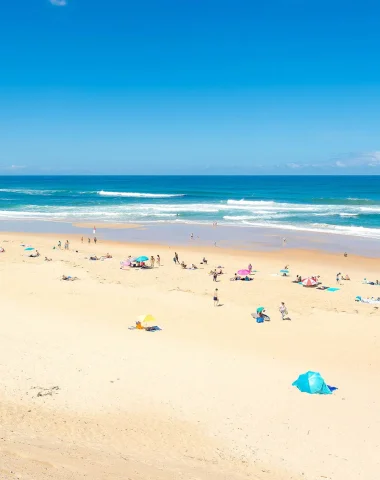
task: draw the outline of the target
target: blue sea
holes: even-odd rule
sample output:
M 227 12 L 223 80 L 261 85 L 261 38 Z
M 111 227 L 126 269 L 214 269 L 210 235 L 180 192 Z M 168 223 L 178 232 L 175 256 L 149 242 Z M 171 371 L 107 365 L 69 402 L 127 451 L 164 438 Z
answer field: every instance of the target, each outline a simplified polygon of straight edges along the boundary
M 374 238 L 380 238 L 380 176 L 24 176 L 2 176 L 0 180 L 0 220 L 50 220 L 68 222 L 83 221 L 93 223 L 101 222 L 118 223 L 156 223 L 213 224 L 247 227 L 283 228 L 293 230 L 323 232 Z

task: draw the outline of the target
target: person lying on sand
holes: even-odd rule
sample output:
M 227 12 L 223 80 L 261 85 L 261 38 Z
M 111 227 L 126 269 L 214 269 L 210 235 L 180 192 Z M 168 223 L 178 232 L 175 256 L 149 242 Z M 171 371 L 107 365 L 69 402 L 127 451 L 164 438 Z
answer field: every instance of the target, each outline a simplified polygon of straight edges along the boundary
M 40 256 L 40 252 L 39 254 L 38 250 L 36 250 L 35 253 L 29 255 L 29 257 L 34 258 L 38 257 Z
M 73 281 L 78 280 L 78 277 L 75 277 L 62 275 L 62 276 L 61 280 L 68 281 Z
M 100 257 L 101 260 L 110 259 L 112 259 L 112 254 L 111 256 L 108 252 L 107 254 Z
M 100 260 L 100 258 L 96 256 L 90 256 L 89 259 L 95 261 Z
M 49 261 L 48 262 L 52 261 L 52 259 L 45 256 L 45 261 Z

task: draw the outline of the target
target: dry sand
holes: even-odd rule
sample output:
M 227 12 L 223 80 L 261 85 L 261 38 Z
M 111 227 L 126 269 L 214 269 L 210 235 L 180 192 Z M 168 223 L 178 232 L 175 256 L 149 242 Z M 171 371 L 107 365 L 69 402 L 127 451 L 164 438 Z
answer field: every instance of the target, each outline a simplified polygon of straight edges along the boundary
M 361 284 L 363 278 L 379 278 L 380 260 L 285 249 L 274 253 L 237 252 L 221 249 L 180 248 L 180 259 L 198 264 L 205 254 L 210 264 L 195 271 L 183 270 L 172 262 L 175 249 L 159 245 L 128 245 L 115 243 L 81 244 L 77 236 L 71 236 L 71 251 L 51 249 L 57 239 L 49 235 L 0 234 L 0 243 L 7 251 L 0 254 L 0 287 L 1 309 L 0 340 L 0 478 L 30 480 L 50 479 L 133 480 L 209 479 L 322 480 L 379 480 L 380 381 L 379 312 L 374 306 L 354 303 L 355 295 L 380 296 L 380 287 Z M 308 369 L 320 371 L 328 383 L 339 388 L 332 396 L 306 395 L 291 386 L 292 381 Z M 334 286 L 336 272 L 349 273 L 352 280 L 333 293 L 306 289 L 291 282 L 295 275 L 320 274 L 324 283 Z M 153 270 L 119 270 L 119 262 L 128 255 L 159 254 L 163 265 Z M 141 313 L 154 313 L 162 332 L 127 330 Z M 229 282 L 230 276 L 251 262 L 257 271 L 254 282 Z M 249 314 L 263 304 L 273 320 L 257 325 Z M 210 268 L 222 264 L 226 273 L 216 285 L 208 274 Z M 21 243 L 31 244 L 42 252 L 39 258 L 27 258 Z M 278 309 L 280 301 L 286 301 L 291 320 L 282 322 Z M 94 262 L 85 257 L 111 252 L 114 259 Z M 213 307 L 212 296 L 215 285 L 219 289 L 222 306 Z M 290 264 L 291 279 L 275 275 L 286 264 Z M 76 282 L 59 281 L 62 274 L 80 277 Z M 44 262 L 45 254 L 54 261 Z

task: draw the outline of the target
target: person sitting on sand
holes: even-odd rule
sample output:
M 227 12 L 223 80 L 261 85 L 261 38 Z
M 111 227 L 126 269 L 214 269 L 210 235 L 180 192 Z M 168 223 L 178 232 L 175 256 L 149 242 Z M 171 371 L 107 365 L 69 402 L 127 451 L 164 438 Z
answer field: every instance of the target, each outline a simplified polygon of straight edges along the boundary
M 4 253 L 5 251 L 6 250 L 2 247 L 0 247 L 0 253 Z
M 187 266 L 184 262 L 183 260 L 180 264 L 183 269 L 186 269 Z
M 203 259 L 201 263 L 202 264 L 208 265 L 207 264 L 207 260 L 204 256 Z
M 39 254 L 38 250 L 36 250 L 35 253 L 29 255 L 29 257 L 34 258 L 38 257 L 40 256 L 40 252 Z
M 218 275 L 222 275 L 223 273 L 222 269 L 220 268 L 218 273 L 217 271 Z
M 351 280 L 348 274 L 346 274 L 346 275 L 341 277 L 342 280 L 346 280 L 347 281 Z
M 45 261 L 49 261 L 48 262 L 52 261 L 52 259 L 45 256 Z

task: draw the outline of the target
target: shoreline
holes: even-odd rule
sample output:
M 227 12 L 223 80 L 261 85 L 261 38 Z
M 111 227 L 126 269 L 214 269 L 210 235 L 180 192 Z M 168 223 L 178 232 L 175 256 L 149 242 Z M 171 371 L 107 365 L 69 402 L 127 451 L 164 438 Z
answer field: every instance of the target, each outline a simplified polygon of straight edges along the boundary
M 219 225 L 215 227 L 208 225 L 189 225 L 168 223 L 162 224 L 117 224 L 97 223 L 97 239 L 121 242 L 140 243 L 158 243 L 163 245 L 180 246 L 198 245 L 204 247 L 216 246 L 223 249 L 227 248 L 248 251 L 279 251 L 291 249 L 314 251 L 324 251 L 337 254 L 346 252 L 351 255 L 370 258 L 380 258 L 379 240 L 369 238 L 336 234 L 313 233 L 305 231 L 297 231 L 258 227 L 232 227 Z M 31 220 L 27 221 L 15 220 L 17 221 L 1 220 L 0 225 L 0 233 L 5 232 L 68 235 L 78 235 L 93 238 L 93 224 L 87 223 L 73 223 Z M 194 240 L 190 239 L 190 233 L 194 233 Z M 282 242 L 285 236 L 287 243 Z

